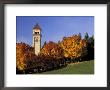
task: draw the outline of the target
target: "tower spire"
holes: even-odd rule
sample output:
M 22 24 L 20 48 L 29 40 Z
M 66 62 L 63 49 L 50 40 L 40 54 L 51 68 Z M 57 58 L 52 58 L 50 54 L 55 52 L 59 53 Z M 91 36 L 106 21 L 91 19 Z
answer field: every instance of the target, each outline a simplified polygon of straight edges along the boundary
M 41 30 L 41 28 L 37 22 L 36 25 L 34 25 L 33 29 L 37 29 Z

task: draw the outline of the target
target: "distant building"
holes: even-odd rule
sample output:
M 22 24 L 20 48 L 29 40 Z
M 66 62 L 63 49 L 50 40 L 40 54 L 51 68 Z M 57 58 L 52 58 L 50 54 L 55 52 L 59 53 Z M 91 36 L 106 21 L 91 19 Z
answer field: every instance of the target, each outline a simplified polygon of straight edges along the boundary
M 40 51 L 41 47 L 41 29 L 39 25 L 37 23 L 33 28 L 33 42 L 32 46 L 34 47 L 35 54 L 38 55 Z

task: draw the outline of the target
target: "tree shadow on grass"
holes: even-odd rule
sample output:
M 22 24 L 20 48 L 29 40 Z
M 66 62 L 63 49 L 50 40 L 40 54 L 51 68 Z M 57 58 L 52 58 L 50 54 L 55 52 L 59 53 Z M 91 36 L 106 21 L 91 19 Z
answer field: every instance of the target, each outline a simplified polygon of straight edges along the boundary
M 68 64 L 63 65 L 58 67 L 54 67 L 52 70 L 52 68 L 48 69 L 45 71 L 41 71 L 37 73 L 35 71 L 36 74 L 40 74 L 41 73 L 42 74 L 44 72 L 57 70 L 62 69 L 66 67 L 67 67 Z

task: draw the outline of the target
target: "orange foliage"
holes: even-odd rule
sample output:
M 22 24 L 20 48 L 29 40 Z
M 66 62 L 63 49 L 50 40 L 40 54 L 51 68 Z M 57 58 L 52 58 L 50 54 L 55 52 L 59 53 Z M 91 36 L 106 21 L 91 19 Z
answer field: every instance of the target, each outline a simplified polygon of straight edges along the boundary
M 55 58 L 61 58 L 63 55 L 63 50 L 62 49 L 58 44 L 51 41 L 49 43 L 45 44 L 41 50 L 41 54 L 46 55 L 44 56 L 49 56 Z
M 35 55 L 34 54 L 33 48 L 26 44 L 21 42 L 22 43 L 16 43 L 16 66 L 19 70 L 23 70 L 26 69 L 27 65 L 27 61 L 33 59 L 31 58 Z
M 86 49 L 87 45 L 87 42 L 85 40 L 81 39 L 82 38 L 78 35 L 74 35 L 70 37 L 64 37 L 62 41 L 60 42 L 60 46 L 63 48 L 64 52 L 64 56 L 67 58 L 76 58 L 81 57 L 87 54 L 87 47 Z

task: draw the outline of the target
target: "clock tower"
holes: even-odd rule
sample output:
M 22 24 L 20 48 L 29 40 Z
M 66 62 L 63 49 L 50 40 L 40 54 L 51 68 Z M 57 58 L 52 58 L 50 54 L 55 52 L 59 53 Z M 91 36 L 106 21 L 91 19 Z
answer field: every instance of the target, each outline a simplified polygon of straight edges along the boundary
M 34 51 L 36 55 L 38 55 L 40 51 L 41 47 L 41 29 L 39 25 L 37 23 L 33 28 L 33 45 L 32 46 L 34 47 Z

